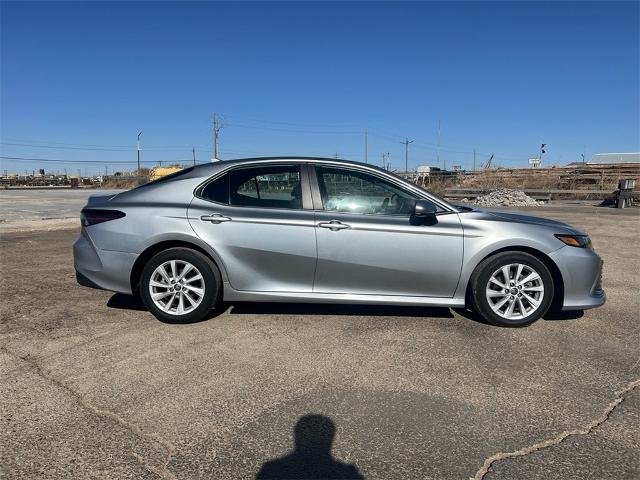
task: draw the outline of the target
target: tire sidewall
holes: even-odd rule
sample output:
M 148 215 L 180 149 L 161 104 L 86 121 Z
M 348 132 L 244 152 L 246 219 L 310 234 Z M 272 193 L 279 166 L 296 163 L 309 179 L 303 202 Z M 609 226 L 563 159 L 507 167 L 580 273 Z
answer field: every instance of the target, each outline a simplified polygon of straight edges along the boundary
M 216 305 L 220 296 L 221 284 L 219 271 L 213 262 L 202 253 L 186 248 L 171 248 L 158 253 L 148 261 L 142 272 L 139 291 L 143 302 L 149 311 L 160 320 L 167 323 L 191 323 L 203 320 Z M 204 296 L 197 308 L 185 315 L 173 315 L 163 311 L 153 303 L 149 289 L 149 284 L 153 271 L 160 265 L 171 260 L 179 260 L 186 261 L 194 265 L 203 276 L 205 288 Z
M 503 252 L 483 261 L 476 269 L 471 279 L 472 299 L 474 306 L 479 314 L 493 325 L 505 327 L 520 327 L 529 325 L 543 316 L 548 310 L 552 304 L 554 292 L 554 285 L 552 276 L 545 264 L 534 256 L 524 252 Z M 536 311 L 523 319 L 511 320 L 501 317 L 492 310 L 486 297 L 486 287 L 493 273 L 501 267 L 513 263 L 521 263 L 534 269 L 541 277 L 544 287 L 544 295 L 541 304 Z

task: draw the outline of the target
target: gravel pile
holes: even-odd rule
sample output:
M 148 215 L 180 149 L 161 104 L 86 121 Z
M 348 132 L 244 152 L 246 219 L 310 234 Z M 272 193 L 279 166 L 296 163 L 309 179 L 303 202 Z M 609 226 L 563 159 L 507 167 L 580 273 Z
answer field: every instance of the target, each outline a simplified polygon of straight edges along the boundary
M 485 195 L 480 196 L 469 202 L 470 204 L 487 207 L 497 207 L 506 206 L 510 207 L 529 206 L 535 206 L 544 205 L 544 202 L 536 200 L 526 195 L 523 191 L 511 189 L 497 189 Z

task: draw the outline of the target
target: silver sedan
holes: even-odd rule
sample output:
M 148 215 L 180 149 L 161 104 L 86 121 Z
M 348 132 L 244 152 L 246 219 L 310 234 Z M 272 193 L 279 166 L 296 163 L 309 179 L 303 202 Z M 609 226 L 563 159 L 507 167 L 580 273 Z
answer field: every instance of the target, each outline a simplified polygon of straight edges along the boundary
M 456 206 L 388 172 L 366 164 L 335 160 L 299 157 L 234 160 L 192 167 L 117 195 L 91 196 L 81 215 L 82 231 L 74 246 L 74 262 L 79 284 L 123 293 L 140 295 L 147 308 L 161 321 L 192 322 L 205 318 L 221 301 L 308 302 L 431 306 L 473 309 L 493 325 L 522 326 L 530 324 L 551 309 L 579 310 L 601 306 L 607 299 L 601 285 L 602 261 L 592 248 L 587 234 L 563 223 L 533 216 Z

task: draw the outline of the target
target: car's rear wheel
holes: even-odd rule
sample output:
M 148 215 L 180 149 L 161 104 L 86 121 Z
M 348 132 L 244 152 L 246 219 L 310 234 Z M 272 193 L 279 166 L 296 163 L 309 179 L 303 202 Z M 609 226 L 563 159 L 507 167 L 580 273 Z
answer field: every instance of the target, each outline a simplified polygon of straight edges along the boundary
M 171 248 L 158 253 L 148 261 L 143 270 L 140 285 L 140 294 L 145 305 L 154 316 L 163 321 L 174 323 L 189 323 L 203 320 L 216 305 L 218 300 L 221 286 L 220 275 L 216 266 L 209 258 L 199 252 L 185 248 Z
M 483 261 L 476 269 L 471 279 L 471 299 L 476 310 L 481 316 L 494 325 L 509 327 L 519 327 L 529 325 L 544 315 L 552 303 L 554 290 L 553 279 L 548 269 L 543 262 L 534 256 L 524 252 L 502 252 Z

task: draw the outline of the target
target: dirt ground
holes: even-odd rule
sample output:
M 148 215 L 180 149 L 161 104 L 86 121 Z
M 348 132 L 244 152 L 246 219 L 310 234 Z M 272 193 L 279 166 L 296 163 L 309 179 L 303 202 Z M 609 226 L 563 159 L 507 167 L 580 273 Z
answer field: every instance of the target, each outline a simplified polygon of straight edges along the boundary
M 266 462 L 288 455 L 294 447 L 294 426 L 298 423 L 299 449 L 264 470 L 292 477 L 291 468 L 325 468 L 334 473 L 373 479 L 631 479 L 640 477 L 640 257 L 638 209 L 618 210 L 581 206 L 550 206 L 534 212 L 571 223 L 588 231 L 605 262 L 604 283 L 609 302 L 599 309 L 542 320 L 525 329 L 501 329 L 487 325 L 468 312 L 429 308 L 240 304 L 231 306 L 210 320 L 190 325 L 161 324 L 130 297 L 80 287 L 75 283 L 71 249 L 78 228 L 2 233 L 0 292 L 0 478 L 188 478 L 254 478 Z M 332 450 L 327 449 L 332 424 L 336 427 Z

